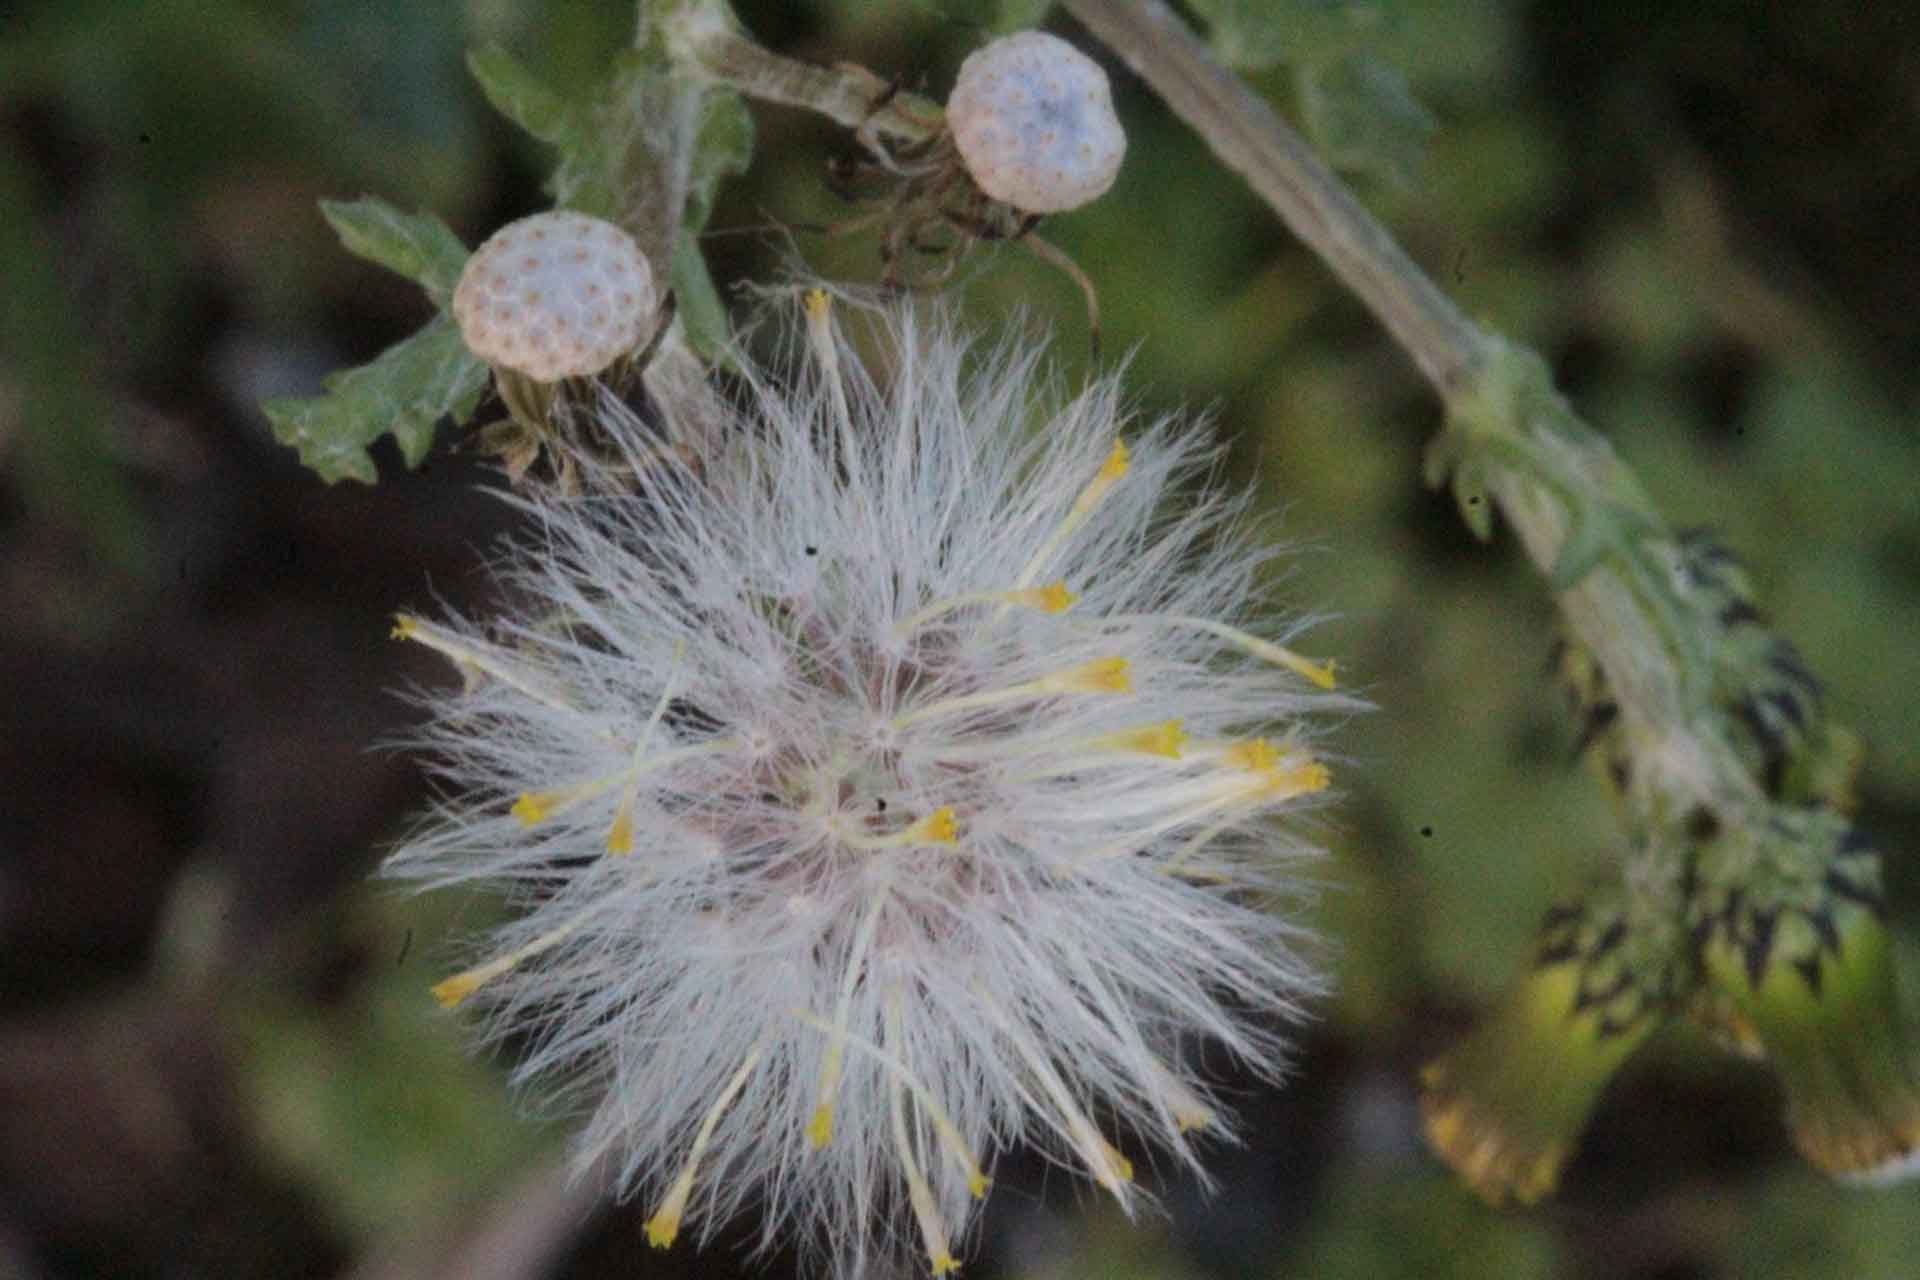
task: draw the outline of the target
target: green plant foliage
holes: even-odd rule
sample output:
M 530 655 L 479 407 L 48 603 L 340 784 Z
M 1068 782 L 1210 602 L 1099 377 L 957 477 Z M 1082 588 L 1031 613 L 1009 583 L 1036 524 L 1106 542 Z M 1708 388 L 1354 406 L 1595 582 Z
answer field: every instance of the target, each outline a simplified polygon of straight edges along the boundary
M 607 78 L 578 101 L 560 94 L 500 46 L 473 51 L 468 66 L 489 102 L 507 118 L 560 153 L 548 187 L 559 204 L 619 223 L 635 233 L 652 260 L 667 266 L 691 342 L 710 357 L 723 348 L 728 331 L 725 311 L 695 238 L 709 216 L 720 180 L 745 168 L 754 142 L 751 116 L 739 94 L 698 84 L 671 69 L 661 40 L 621 54 Z M 452 321 L 444 314 L 366 366 L 330 375 L 320 398 L 275 400 L 262 405 L 279 440 L 298 449 L 303 462 L 329 483 L 348 478 L 374 484 L 378 472 L 367 447 L 392 433 L 409 468 L 425 458 L 442 417 L 464 426 L 487 388 L 487 367 L 468 351 Z M 419 283 L 439 306 L 447 306 L 468 252 L 446 224 L 428 214 L 408 215 L 373 197 L 349 202 L 323 202 L 322 210 L 348 250 Z M 678 228 L 663 242 L 659 228 Z
M 443 307 L 449 301 L 469 253 L 458 237 L 437 218 L 429 214 L 407 215 L 373 196 L 351 202 L 321 201 L 321 211 L 349 251 L 417 282 Z
M 1367 1277 L 1371 1280 L 1481 1280 L 1491 1277 L 1528 1280 L 1556 1275 L 1552 1238 L 1541 1223 L 1516 1215 L 1495 1215 L 1466 1202 L 1464 1192 L 1444 1180 L 1404 1169 L 1394 1170 L 1356 1164 L 1341 1171 L 1319 1209 L 1316 1229 L 1297 1264 L 1283 1274 L 1300 1277 Z
M 228 1007 L 228 1019 L 243 1082 L 259 1117 L 260 1139 L 270 1157 L 317 1191 L 329 1214 L 349 1236 L 370 1242 L 417 1230 L 451 1204 L 470 1201 L 536 1161 L 553 1143 L 553 1133 L 514 1115 L 501 1077 L 468 1054 L 456 1024 L 434 1012 L 424 992 L 426 961 L 417 957 L 411 965 L 378 966 L 346 996 L 345 1015 L 315 1009 L 272 968 Z M 349 938 L 386 940 L 402 918 L 391 902 L 369 897 L 352 900 L 339 927 Z M 450 905 L 435 902 L 411 910 L 449 928 Z
M 1405 190 L 1419 179 L 1437 122 L 1414 95 L 1405 75 L 1380 48 L 1395 16 L 1379 4 L 1360 0 L 1190 0 L 1190 7 L 1205 19 L 1212 48 L 1228 65 L 1251 73 L 1285 67 L 1292 71 L 1299 122 L 1330 162 L 1346 172 L 1364 174 Z
M 379 475 L 367 447 L 384 434 L 393 434 L 408 467 L 417 466 L 429 450 L 437 422 L 445 415 L 462 425 L 471 418 L 487 385 L 487 367 L 468 351 L 454 323 L 442 314 L 420 331 L 366 365 L 332 374 L 325 381 L 326 394 L 312 399 L 275 399 L 262 404 L 277 439 L 298 449 L 301 461 L 330 484 L 348 478 L 374 484 Z
M 1432 115 L 1416 100 L 1401 71 L 1372 53 L 1358 52 L 1328 63 L 1303 65 L 1297 74 L 1302 123 L 1331 163 L 1346 171 L 1367 174 L 1402 188 L 1411 188 L 1419 178 L 1437 124 Z
M 1271 0 L 1188 0 L 1189 7 L 1205 20 L 1214 50 L 1231 66 L 1250 71 L 1263 70 L 1278 65 L 1299 48 L 1298 22 L 1303 5 L 1296 2 L 1275 3 Z
M 697 238 L 710 218 L 718 188 L 723 179 L 746 171 L 754 149 L 753 119 L 744 99 L 732 90 L 710 90 L 703 95 L 696 144 L 688 165 L 688 183 L 678 236 L 673 247 L 671 279 L 686 332 L 695 350 L 708 360 L 720 358 L 730 333 L 725 309 L 712 280 Z
M 958 24 L 994 33 L 1004 33 L 1035 27 L 1043 21 L 1053 6 L 1053 0 L 917 0 L 920 5 L 937 13 Z
M 505 49 L 496 45 L 469 52 L 466 65 L 491 106 L 532 136 L 561 150 L 564 156 L 582 156 L 592 147 L 587 135 L 589 110 L 566 100 Z M 558 196 L 565 188 L 558 175 L 549 182 L 549 191 Z M 577 205 L 587 212 L 600 212 Z
M 753 149 L 753 122 L 743 99 L 735 92 L 701 83 L 674 70 L 661 38 L 645 32 L 638 48 L 622 53 L 608 77 L 576 101 L 551 88 L 503 48 L 495 46 L 472 52 L 468 65 L 489 102 L 506 117 L 560 153 L 546 188 L 558 204 L 613 221 L 633 233 L 651 262 L 667 269 L 695 349 L 711 358 L 726 341 L 725 315 L 694 237 L 704 228 L 720 181 L 745 170 Z
M 110 406 L 97 377 L 102 355 L 78 320 L 75 303 L 50 263 L 29 175 L 0 150 L 0 280 L 4 280 L 8 303 L 0 311 L 0 395 L 17 394 L 23 447 L 17 458 L 22 491 L 34 508 L 53 513 L 86 531 L 92 542 L 125 568 L 140 564 L 143 531 L 124 475 L 111 464 L 108 438 Z M 0 406 L 0 445 L 6 439 L 5 406 Z

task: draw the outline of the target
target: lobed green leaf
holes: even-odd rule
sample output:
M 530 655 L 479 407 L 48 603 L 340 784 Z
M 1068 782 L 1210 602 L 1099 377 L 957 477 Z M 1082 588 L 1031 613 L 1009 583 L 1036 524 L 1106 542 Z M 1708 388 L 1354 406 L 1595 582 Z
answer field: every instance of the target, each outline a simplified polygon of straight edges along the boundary
M 349 251 L 421 284 L 437 304 L 444 306 L 452 294 L 470 251 L 441 220 L 430 214 L 406 214 L 377 197 L 367 196 L 355 201 L 321 201 L 321 211 Z
M 407 466 L 417 466 L 428 453 L 436 425 L 444 416 L 461 425 L 471 418 L 487 386 L 488 368 L 468 351 L 454 323 L 443 315 L 366 365 L 334 373 L 325 380 L 325 394 L 310 399 L 280 398 L 262 404 L 278 440 L 297 449 L 302 462 L 331 484 L 346 478 L 372 484 L 379 477 L 368 447 L 385 434 L 393 434 Z
M 504 116 L 539 140 L 564 148 L 575 141 L 583 125 L 582 114 L 578 107 L 544 84 L 538 77 L 498 44 L 469 52 L 466 65 L 491 105 Z

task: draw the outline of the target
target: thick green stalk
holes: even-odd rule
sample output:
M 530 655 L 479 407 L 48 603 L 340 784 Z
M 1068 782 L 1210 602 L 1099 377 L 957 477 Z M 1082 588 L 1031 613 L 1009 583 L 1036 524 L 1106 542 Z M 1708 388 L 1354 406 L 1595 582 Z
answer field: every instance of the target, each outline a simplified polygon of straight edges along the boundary
M 1384 324 L 1441 397 L 1450 419 L 1431 456 L 1430 481 L 1451 477 L 1465 517 L 1484 537 L 1489 503 L 1497 503 L 1535 564 L 1550 576 L 1571 631 L 1608 674 L 1629 739 L 1661 747 L 1636 774 L 1636 808 L 1655 826 L 1680 821 L 1698 807 L 1733 822 L 1757 795 L 1731 748 L 1706 729 L 1702 624 L 1671 585 L 1670 532 L 1606 442 L 1579 420 L 1552 388 L 1550 374 L 1535 356 L 1472 323 L 1270 105 L 1227 69 L 1162 0 L 1063 0 L 1065 8 L 1111 48 L 1246 181 Z
M 1484 539 L 1495 502 L 1553 591 L 1572 645 L 1598 668 L 1585 696 L 1621 804 L 1625 875 L 1578 908 L 1549 915 L 1541 949 L 1516 992 L 1471 1035 L 1427 1069 L 1422 1100 L 1428 1136 L 1438 1152 L 1490 1201 L 1530 1200 L 1550 1191 L 1601 1087 L 1644 1037 L 1673 1012 L 1688 1011 L 1774 1063 L 1789 1096 L 1789 1126 L 1807 1159 L 1842 1180 L 1875 1182 L 1913 1175 L 1920 1146 L 1920 1056 L 1900 1016 L 1874 849 L 1845 823 L 1858 743 L 1821 713 L 1818 684 L 1783 639 L 1770 633 L 1728 554 L 1698 539 L 1676 538 L 1612 448 L 1570 409 L 1539 356 L 1471 324 L 1270 107 L 1220 64 L 1161 0 L 1063 0 L 1064 6 L 1133 67 L 1351 288 L 1402 344 L 1445 403 L 1448 421 L 1428 452 L 1428 482 L 1450 481 L 1464 519 Z M 1606 929 L 1568 932 L 1567 922 L 1606 919 Z

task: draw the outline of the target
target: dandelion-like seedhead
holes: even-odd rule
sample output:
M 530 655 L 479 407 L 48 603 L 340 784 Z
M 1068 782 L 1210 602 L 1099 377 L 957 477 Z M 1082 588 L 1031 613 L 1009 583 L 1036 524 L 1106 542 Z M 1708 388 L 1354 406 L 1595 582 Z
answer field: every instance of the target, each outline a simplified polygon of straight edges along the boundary
M 1227 1126 L 1191 1055 L 1213 1041 L 1262 1074 L 1279 1069 L 1283 1024 L 1319 986 L 1285 906 L 1302 893 L 1296 863 L 1310 851 L 1273 824 L 1327 787 L 1305 716 L 1342 707 L 1329 673 L 1289 651 L 1259 585 L 1273 553 L 1245 524 L 1245 498 L 1212 485 L 1213 450 L 1191 425 L 1130 422 L 1112 380 L 1061 397 L 1031 345 L 974 349 L 943 320 L 896 308 L 876 313 L 888 374 L 868 372 L 813 292 L 793 368 L 752 371 L 731 442 L 695 464 L 663 449 L 615 404 L 603 426 L 635 463 L 630 495 L 528 499 L 539 530 L 504 562 L 522 612 L 488 627 L 402 615 L 396 631 L 451 658 L 469 679 L 426 700 L 442 798 L 434 817 L 387 864 L 392 876 L 502 891 L 519 913 L 487 940 L 484 961 L 435 988 L 442 1003 L 479 1006 L 492 1034 L 528 1033 L 519 1079 L 544 1081 L 589 1108 L 580 1159 L 609 1159 L 622 1188 L 645 1197 L 654 1244 L 757 1206 L 767 1245 L 793 1235 L 848 1277 L 910 1246 L 945 1274 L 1000 1149 L 1028 1141 L 1132 1205 L 1131 1166 L 1116 1144 L 1168 1150 L 1197 1170 L 1196 1133 Z

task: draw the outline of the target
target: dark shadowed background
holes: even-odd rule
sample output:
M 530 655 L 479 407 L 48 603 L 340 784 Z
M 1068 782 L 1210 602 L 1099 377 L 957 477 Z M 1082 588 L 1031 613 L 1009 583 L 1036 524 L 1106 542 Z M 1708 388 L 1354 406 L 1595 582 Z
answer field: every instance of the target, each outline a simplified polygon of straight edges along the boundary
M 341 251 L 315 201 L 368 193 L 440 213 L 469 243 L 541 204 L 542 153 L 491 114 L 462 69 L 465 48 L 498 39 L 563 84 L 588 79 L 628 36 L 631 6 L 611 0 L 80 0 L 0 11 L 0 1277 L 727 1277 L 741 1269 L 737 1229 L 711 1250 L 648 1251 L 637 1207 L 593 1209 L 550 1166 L 565 1120 L 528 1118 L 428 997 L 449 931 L 484 923 L 486 903 L 403 899 L 365 877 L 424 792 L 414 763 L 380 747 L 411 715 L 395 688 L 449 678 L 429 653 L 387 640 L 388 614 L 438 598 L 485 610 L 484 551 L 512 523 L 482 462 L 447 438 L 416 473 L 382 445 L 380 486 L 323 486 L 271 439 L 255 403 L 377 354 L 431 314 L 416 288 Z M 1046 229 L 1098 283 L 1108 351 L 1127 351 L 1145 404 L 1202 406 L 1299 556 L 1288 586 L 1301 607 L 1340 615 L 1310 637 L 1380 709 L 1349 729 L 1320 926 L 1337 943 L 1341 993 L 1304 1034 L 1291 1087 L 1241 1093 L 1247 1145 L 1216 1154 L 1217 1193 L 1143 1174 L 1168 1211 L 1130 1227 L 1074 1181 L 1016 1155 L 1000 1167 L 969 1277 L 1896 1278 L 1920 1268 L 1920 1189 L 1842 1192 L 1796 1161 L 1769 1075 L 1680 1031 L 1663 1036 L 1609 1091 L 1558 1198 L 1527 1214 L 1486 1210 L 1427 1156 L 1417 1136 L 1413 1075 L 1510 981 L 1545 906 L 1609 867 L 1613 827 L 1546 673 L 1549 600 L 1505 534 L 1481 548 L 1417 475 L 1438 412 L 1409 366 L 1313 260 L 1125 72 L 1113 68 L 1132 153 L 1111 197 Z M 1563 0 L 1394 0 L 1369 39 L 1438 121 L 1422 175 L 1401 186 L 1357 175 L 1361 192 L 1475 316 L 1541 348 L 1678 526 L 1713 525 L 1748 559 L 1770 610 L 1871 745 L 1860 822 L 1884 850 L 1908 978 L 1920 973 L 1920 234 L 1920 10 L 1899 0 L 1621 5 Z M 774 270 L 789 228 L 820 270 L 873 279 L 875 242 L 806 232 L 846 215 L 822 180 L 847 135 L 795 112 L 761 107 L 754 171 L 724 190 L 708 247 L 722 284 Z M 902 1 L 740 4 L 765 42 L 818 62 L 849 59 L 939 95 L 978 35 Z M 1069 364 L 1087 348 L 1074 285 L 1015 249 L 971 258 L 965 298 L 985 318 L 1018 301 L 1054 317 Z M 1298 87 L 1283 70 L 1259 82 L 1287 109 Z

